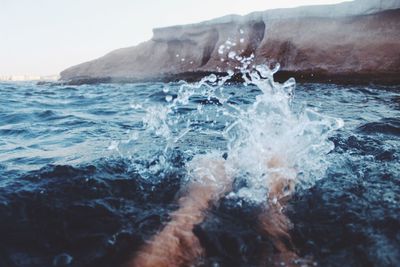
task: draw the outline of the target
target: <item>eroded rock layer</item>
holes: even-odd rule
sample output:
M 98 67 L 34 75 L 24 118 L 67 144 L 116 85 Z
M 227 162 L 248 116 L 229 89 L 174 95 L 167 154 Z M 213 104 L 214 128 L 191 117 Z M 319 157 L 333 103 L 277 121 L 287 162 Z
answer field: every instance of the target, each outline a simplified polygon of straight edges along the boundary
M 155 29 L 152 39 L 136 46 L 116 50 L 98 59 L 69 68 L 61 73 L 61 79 L 77 83 L 104 82 L 161 81 L 172 81 L 180 79 L 195 80 L 210 72 L 218 72 L 223 73 L 240 65 L 238 57 L 254 55 L 256 64 L 265 63 L 272 64 L 279 62 L 282 67 L 277 79 L 293 76 L 302 81 L 353 83 L 400 83 L 400 1 L 370 1 L 357 1 L 328 6 L 320 6 L 275 10 L 253 13 L 246 16 L 228 16 L 218 19 L 197 24 Z

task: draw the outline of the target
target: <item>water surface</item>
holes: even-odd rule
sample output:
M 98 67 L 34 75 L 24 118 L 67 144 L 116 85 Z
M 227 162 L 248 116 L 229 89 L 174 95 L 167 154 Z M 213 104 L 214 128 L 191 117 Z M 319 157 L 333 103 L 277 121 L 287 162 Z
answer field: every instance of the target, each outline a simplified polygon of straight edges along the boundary
M 71 86 L 36 85 L 32 83 L 0 83 L 0 266 L 117 266 L 125 261 L 169 219 L 168 214 L 176 208 L 175 195 L 187 179 L 185 164 L 195 155 L 217 149 L 223 152 L 227 141 L 217 133 L 226 127 L 227 118 L 209 119 L 221 105 L 215 99 L 204 96 L 191 96 L 187 105 L 178 107 L 173 115 L 186 120 L 177 120 L 172 130 L 185 134 L 170 146 L 161 133 L 143 131 L 147 114 L 142 107 L 165 106 L 178 96 L 179 84 L 146 83 L 140 84 L 110 84 Z M 313 258 L 321 266 L 398 266 L 400 262 L 400 95 L 398 87 L 364 86 L 343 86 L 328 84 L 305 84 L 297 86 L 292 105 L 293 109 L 309 108 L 327 116 L 343 119 L 345 125 L 328 136 L 335 148 L 325 157 L 329 160 L 326 172 L 312 183 L 311 188 L 298 188 L 286 211 L 294 225 L 291 234 L 300 255 Z M 236 200 L 226 197 L 213 207 L 206 220 L 194 229 L 206 250 L 205 265 L 234 266 L 256 266 L 261 255 L 260 247 L 271 245 L 259 236 L 253 225 L 255 209 L 253 204 L 244 200 L 239 207 Z M 250 106 L 261 92 L 256 86 L 226 85 L 225 90 L 230 105 L 238 107 Z M 188 117 L 193 130 L 185 133 Z M 199 104 L 203 106 L 206 112 L 199 116 Z

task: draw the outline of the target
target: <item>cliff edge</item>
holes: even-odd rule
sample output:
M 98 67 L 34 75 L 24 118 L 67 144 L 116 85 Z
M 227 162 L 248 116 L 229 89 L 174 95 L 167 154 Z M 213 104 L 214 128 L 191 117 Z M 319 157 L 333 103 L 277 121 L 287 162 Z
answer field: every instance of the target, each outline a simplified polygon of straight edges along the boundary
M 152 39 L 136 46 L 115 50 L 100 58 L 67 69 L 61 72 L 61 80 L 73 83 L 108 82 L 163 81 L 172 81 L 180 79 L 192 80 L 201 77 L 206 73 L 213 72 L 223 73 L 240 65 L 237 59 L 254 55 L 255 64 L 267 63 L 272 64 L 279 62 L 282 68 L 277 77 L 282 79 L 293 75 L 297 80 L 311 82 L 362 83 L 400 84 L 400 0 L 357 0 L 334 5 L 314 6 L 256 12 L 243 16 L 232 15 L 196 24 L 154 29 Z

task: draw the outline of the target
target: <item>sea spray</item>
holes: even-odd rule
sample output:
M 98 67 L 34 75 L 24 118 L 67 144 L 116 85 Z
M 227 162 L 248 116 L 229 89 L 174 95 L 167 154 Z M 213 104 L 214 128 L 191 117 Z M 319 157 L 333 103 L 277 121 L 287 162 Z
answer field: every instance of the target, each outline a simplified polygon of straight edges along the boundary
M 316 110 L 305 106 L 293 106 L 296 82 L 292 78 L 282 84 L 275 82 L 273 76 L 279 69 L 279 64 L 271 68 L 266 65 L 253 65 L 254 54 L 247 57 L 239 56 L 235 53 L 229 53 L 229 57 L 238 61 L 240 65 L 234 69 L 242 75 L 243 86 L 227 83 L 234 76 L 234 71 L 229 70 L 226 76 L 208 75 L 196 83 L 181 82 L 177 84 L 166 84 L 163 90 L 164 97 L 162 103 L 156 104 L 143 103 L 132 107 L 143 111 L 142 126 L 135 133 L 133 138 L 116 146 L 120 152 L 122 147 L 134 157 L 134 144 L 131 151 L 126 149 L 128 143 L 142 138 L 151 137 L 158 147 L 156 152 L 157 163 L 150 168 L 143 168 L 140 173 L 145 177 L 169 168 L 168 156 L 171 150 L 178 149 L 182 140 L 189 137 L 195 145 L 197 139 L 201 139 L 204 146 L 200 147 L 194 145 L 188 150 L 183 151 L 188 158 L 209 155 L 211 161 L 217 155 L 228 154 L 226 164 L 233 179 L 237 178 L 244 179 L 247 185 L 235 192 L 230 192 L 229 197 L 236 197 L 258 203 L 264 202 L 268 197 L 270 179 L 273 173 L 279 173 L 287 179 L 291 180 L 299 187 L 308 187 L 313 185 L 315 181 L 323 177 L 329 163 L 326 155 L 335 147 L 328 137 L 343 125 L 342 120 L 323 115 Z M 259 91 L 253 102 L 239 105 L 234 101 L 235 91 L 254 89 L 254 85 Z M 285 161 L 285 167 L 270 167 L 267 163 L 277 157 Z M 220 47 L 221 52 L 232 43 L 225 43 L 224 47 Z M 188 179 L 197 179 L 189 172 L 193 166 L 189 170 Z M 218 177 L 211 182 L 218 183 Z
M 247 186 L 238 191 L 237 195 L 259 203 L 267 199 L 269 179 L 277 172 L 286 179 L 292 180 L 299 186 L 306 187 L 311 185 L 318 179 L 322 178 L 329 164 L 326 156 L 334 147 L 332 142 L 327 139 L 332 133 L 343 125 L 343 121 L 320 114 L 316 111 L 306 107 L 296 113 L 292 105 L 295 89 L 295 79 L 290 79 L 281 85 L 273 80 L 273 76 L 279 69 L 279 64 L 272 70 L 266 65 L 259 65 L 251 69 L 242 70 L 243 79 L 247 85 L 254 84 L 263 92 L 256 97 L 255 103 L 246 108 L 236 108 L 236 112 L 232 115 L 236 120 L 224 130 L 224 135 L 227 140 L 227 149 L 230 159 L 228 163 L 232 169 L 239 173 L 246 173 Z M 271 167 L 267 164 L 277 158 L 285 163 L 281 168 Z M 230 196 L 235 195 L 231 192 Z

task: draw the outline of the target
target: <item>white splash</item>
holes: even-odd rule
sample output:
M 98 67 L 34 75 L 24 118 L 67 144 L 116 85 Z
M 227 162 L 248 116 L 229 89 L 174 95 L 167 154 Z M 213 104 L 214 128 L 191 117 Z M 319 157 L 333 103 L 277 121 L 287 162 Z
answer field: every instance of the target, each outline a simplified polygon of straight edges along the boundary
M 205 152 L 210 155 L 210 159 L 227 151 L 228 157 L 226 164 L 230 171 L 232 179 L 236 176 L 246 180 L 248 186 L 236 192 L 229 193 L 229 197 L 237 197 L 258 203 L 266 201 L 269 190 L 268 186 L 273 173 L 278 172 L 284 174 L 287 179 L 292 179 L 299 187 L 307 187 L 313 185 L 315 181 L 323 177 L 329 163 L 326 156 L 333 148 L 333 143 L 327 138 L 336 130 L 343 126 L 343 121 L 318 113 L 315 109 L 304 107 L 296 112 L 292 106 L 296 84 L 294 79 L 290 79 L 282 84 L 275 82 L 273 76 L 279 69 L 279 64 L 272 69 L 265 65 L 253 66 L 254 55 L 247 57 L 238 56 L 236 52 L 231 51 L 228 57 L 239 61 L 241 65 L 235 70 L 241 74 L 244 81 L 242 85 L 237 86 L 236 90 L 246 90 L 247 86 L 256 86 L 260 91 L 252 105 L 242 105 L 232 104 L 229 100 L 231 96 L 224 91 L 227 81 L 235 74 L 231 69 L 226 76 L 219 77 L 214 74 L 204 77 L 201 81 L 191 84 L 184 82 L 180 85 L 175 98 L 171 94 L 166 95 L 164 104 L 142 107 L 145 114 L 142 119 L 144 128 L 140 135 L 153 135 L 159 137 L 163 142 L 158 141 L 165 158 L 168 150 L 178 145 L 190 132 L 193 139 L 201 135 L 218 136 L 224 140 L 226 145 L 225 149 L 215 149 L 212 145 Z M 203 104 L 199 104 L 189 115 L 185 116 L 176 111 L 180 108 L 190 106 L 192 97 L 200 97 L 209 100 L 216 99 L 219 104 L 212 112 L 206 112 Z M 224 121 L 225 127 L 211 130 L 200 127 L 194 123 L 199 117 L 208 123 L 207 127 L 216 125 L 217 121 Z M 277 157 L 285 161 L 284 167 L 271 167 L 266 163 Z M 164 87 L 163 92 L 170 93 L 169 87 Z M 209 180 L 205 181 L 219 183 L 217 176 L 213 181 Z M 226 48 L 222 44 L 218 52 L 222 51 Z M 141 137 L 135 135 L 135 140 Z M 109 147 L 115 147 L 114 143 Z M 158 170 L 163 166 L 158 166 Z
M 267 163 L 276 158 L 282 159 L 285 163 L 278 172 L 288 179 L 293 179 L 298 186 L 307 187 L 323 177 L 329 163 L 326 156 L 334 147 L 332 142 L 328 138 L 333 132 L 343 126 L 343 121 L 323 115 L 310 108 L 305 108 L 300 112 L 294 112 L 291 105 L 295 90 L 295 82 L 293 78 L 282 84 L 276 83 L 273 79 L 273 74 L 278 71 L 279 66 L 272 70 L 265 65 L 260 65 L 253 69 L 242 70 L 244 80 L 247 85 L 256 85 L 262 92 L 251 106 L 247 108 L 236 107 L 230 115 L 235 117 L 235 121 L 225 129 L 224 135 L 228 142 L 227 148 L 229 156 L 227 163 L 239 174 L 245 172 L 249 186 L 238 192 L 239 197 L 244 197 L 256 202 L 265 201 L 268 194 L 268 181 L 272 172 Z

